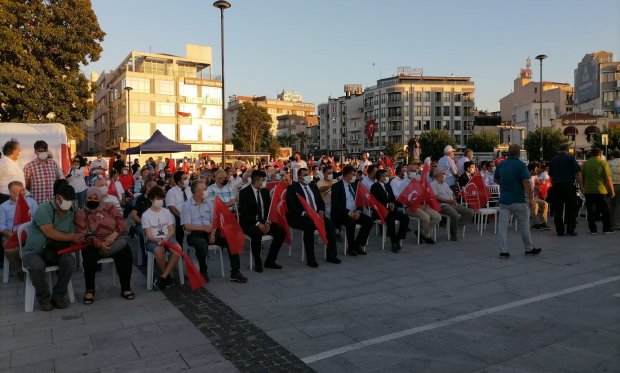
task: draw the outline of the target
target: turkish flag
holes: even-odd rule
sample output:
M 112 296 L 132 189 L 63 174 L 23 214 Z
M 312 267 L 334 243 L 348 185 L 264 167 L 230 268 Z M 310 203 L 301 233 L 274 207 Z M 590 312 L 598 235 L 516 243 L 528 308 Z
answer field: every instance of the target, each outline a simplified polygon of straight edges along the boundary
M 287 209 L 285 201 L 286 201 L 286 191 L 289 184 L 284 181 L 280 181 L 275 187 L 268 215 L 267 220 L 280 226 L 285 231 L 285 243 L 290 246 L 292 243 L 291 233 L 286 216 Z
M 120 201 L 120 196 L 117 189 L 114 181 L 110 180 L 110 182 L 108 186 L 108 194 L 117 197 Z
M 303 207 L 306 213 L 311 219 L 314 224 L 316 229 L 321 237 L 326 246 L 328 242 L 326 234 L 325 223 L 324 218 L 317 213 L 310 205 L 301 195 L 297 194 L 297 196 Z
M 385 223 L 385 219 L 389 213 L 386 207 L 380 204 L 379 202 L 360 181 L 357 188 L 355 202 L 355 207 L 369 207 L 374 209 L 382 222 Z
M 226 240 L 228 244 L 230 252 L 233 254 L 241 254 L 245 243 L 245 239 L 240 226 L 234 214 L 227 207 L 220 197 L 216 196 L 214 203 L 214 228 L 219 229 L 220 233 Z
M 391 171 L 391 176 L 395 176 L 395 169 L 392 161 L 390 157 L 385 157 L 385 161 L 387 166 L 388 166 Z
M 548 197 L 547 196 L 549 190 L 552 185 L 550 178 L 545 180 L 539 184 L 540 194 L 540 198 L 544 200 Z
M 13 219 L 13 228 L 17 227 L 24 223 L 31 221 L 31 216 L 30 209 L 22 192 L 18 196 L 16 203 L 15 211 Z M 5 249 L 10 249 L 19 247 L 17 232 L 16 229 L 4 245 Z M 25 230 L 22 233 L 22 242 L 25 242 L 26 234 Z
M 190 117 L 193 115 L 189 112 L 187 112 L 177 111 L 177 115 L 183 117 Z
M 480 174 L 476 174 L 475 176 L 470 179 L 469 183 L 473 183 L 476 186 L 478 194 L 479 203 L 481 207 L 485 207 L 490 199 L 490 195 L 481 175 Z
M 397 201 L 408 207 L 412 211 L 417 210 L 426 197 L 425 189 L 421 183 L 416 179 L 412 179 L 401 193 L 397 199 Z
M 482 206 L 480 202 L 478 189 L 475 184 L 470 182 L 461 190 L 460 194 L 466 202 L 468 208 L 472 209 L 474 211 L 479 211 Z
M 175 161 L 173 159 L 169 159 L 168 164 L 169 170 L 170 168 L 170 173 L 174 174 L 176 172 L 176 168 Z
M 275 188 L 280 182 L 274 181 L 272 182 L 268 182 L 266 185 L 266 189 L 271 190 Z
M 177 245 L 167 242 L 163 242 L 163 245 L 183 257 L 186 270 L 186 272 L 190 285 L 191 289 L 194 291 L 202 287 L 206 282 L 205 278 L 202 276 L 186 253 Z
M 90 246 L 91 245 L 85 244 L 77 244 L 79 245 L 74 245 L 57 251 L 57 254 L 61 255 L 66 254 L 73 252 L 78 251 Z
M 182 171 L 185 173 L 187 173 L 189 169 L 188 167 L 188 163 L 185 161 L 184 160 L 181 170 Z
M 436 211 L 439 212 L 441 211 L 441 206 L 436 197 L 430 185 L 430 181 L 429 180 L 428 175 L 430 171 L 430 163 L 425 163 L 422 173 L 421 179 L 421 183 L 425 190 L 425 194 L 426 196 L 425 200 L 428 205 Z

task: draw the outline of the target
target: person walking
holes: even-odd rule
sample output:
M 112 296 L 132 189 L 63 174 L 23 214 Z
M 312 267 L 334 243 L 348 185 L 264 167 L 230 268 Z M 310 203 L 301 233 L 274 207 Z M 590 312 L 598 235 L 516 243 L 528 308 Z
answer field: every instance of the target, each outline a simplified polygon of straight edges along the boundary
M 554 213 L 554 220 L 557 236 L 576 236 L 575 228 L 576 224 L 577 208 L 575 182 L 584 190 L 580 167 L 574 158 L 568 154 L 569 144 L 561 144 L 558 154 L 551 160 L 549 167 L 549 174 L 552 184 L 552 209 Z
M 613 200 L 615 195 L 610 168 L 606 161 L 602 159 L 602 150 L 595 147 L 592 151 L 592 156 L 583 165 L 582 172 L 587 213 L 588 226 L 591 234 L 597 234 L 597 227 L 596 220 L 599 215 L 602 215 L 603 233 L 609 234 L 613 232 L 609 207 L 607 199 L 607 195 Z
M 507 232 L 511 215 L 517 219 L 521 232 L 521 236 L 525 251 L 525 255 L 531 256 L 539 254 L 542 250 L 534 247 L 530 233 L 529 220 L 529 211 L 525 197 L 533 204 L 535 203 L 533 192 L 530 181 L 530 174 L 527 167 L 519 158 L 521 147 L 517 144 L 513 144 L 509 146 L 508 157 L 498 165 L 495 174 L 495 182 L 499 184 L 501 191 L 499 201 L 499 218 L 498 241 L 500 254 L 498 255 L 502 259 L 507 259 L 511 256 L 508 251 L 507 240 Z

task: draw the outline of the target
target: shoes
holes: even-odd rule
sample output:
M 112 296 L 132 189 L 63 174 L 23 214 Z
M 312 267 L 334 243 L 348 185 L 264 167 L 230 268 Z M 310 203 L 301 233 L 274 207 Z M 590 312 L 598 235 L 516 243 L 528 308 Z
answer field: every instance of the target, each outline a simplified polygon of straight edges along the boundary
M 351 256 L 357 256 L 358 254 L 357 249 L 354 245 L 350 245 L 350 247 L 348 249 L 347 254 Z
M 596 235 L 599 233 L 596 231 L 590 231 L 590 234 L 592 235 Z
M 69 306 L 63 298 L 54 298 L 53 300 L 52 298 L 51 304 L 55 307 L 53 308 L 61 309 L 65 309 Z
M 541 225 L 540 223 L 540 229 L 544 231 L 547 231 L 551 229 L 546 223 L 542 223 Z
M 357 252 L 358 255 L 367 255 L 367 254 L 364 250 L 362 246 L 358 244 L 358 245 L 355 246 L 355 248 Z
M 175 279 L 170 276 L 168 276 L 165 280 L 165 284 L 164 284 L 166 288 L 171 288 L 177 285 L 176 284 Z
M 542 231 L 543 229 L 542 230 L 542 225 L 540 224 L 533 224 L 531 227 L 532 230 Z
M 511 255 L 507 252 L 502 252 L 499 254 L 499 258 L 502 259 L 508 259 L 510 256 Z
M 235 282 L 241 283 L 245 283 L 248 281 L 247 278 L 242 275 L 240 271 L 236 271 L 231 273 L 230 281 Z
M 532 256 L 537 255 L 543 250 L 539 248 L 533 248 L 525 252 L 526 257 L 527 256 Z
M 574 231 L 572 232 L 568 232 L 567 231 L 566 236 L 573 236 L 573 237 L 578 235 L 576 231 L 575 233 Z
M 263 271 L 263 266 L 261 262 L 259 261 L 257 262 L 255 262 L 254 269 L 254 271 L 258 273 L 262 273 Z
M 40 309 L 43 311 L 51 311 L 53 308 L 53 306 L 51 302 L 47 301 L 47 302 L 40 303 Z
M 312 268 L 316 268 L 320 265 L 315 261 L 309 261 L 308 260 L 307 265 Z
M 209 276 L 207 270 L 205 270 L 200 272 L 203 277 L 204 278 L 206 282 L 210 282 Z
M 612 234 L 615 232 L 612 230 L 603 230 L 603 234 L 608 235 L 608 234 Z
M 429 237 L 421 236 L 422 241 L 429 244 L 433 244 L 436 242 L 433 239 Z
M 341 262 L 341 260 L 339 258 L 335 257 L 331 258 L 327 258 L 326 261 L 334 264 L 340 264 Z
M 399 244 L 395 243 L 393 243 L 392 246 L 392 252 L 397 253 L 401 250 L 401 248 Z
M 264 268 L 278 269 L 282 269 L 282 266 L 274 262 L 265 262 Z
M 156 290 L 161 290 L 161 289 L 174 287 L 176 284 L 173 278 L 169 276 L 166 278 L 160 277 L 156 279 L 153 285 Z

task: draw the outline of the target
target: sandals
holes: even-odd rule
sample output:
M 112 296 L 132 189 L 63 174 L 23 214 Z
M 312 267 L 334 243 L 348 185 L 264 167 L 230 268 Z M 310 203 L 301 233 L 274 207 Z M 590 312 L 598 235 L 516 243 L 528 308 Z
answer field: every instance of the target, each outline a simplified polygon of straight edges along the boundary
M 84 295 L 83 302 L 83 304 L 88 305 L 92 304 L 94 301 L 95 291 L 93 290 L 91 291 L 86 291 Z M 91 295 L 88 299 L 87 296 L 89 294 Z
M 133 300 L 135 297 L 134 293 L 130 290 L 128 290 L 120 293 L 121 297 L 125 298 L 127 300 Z

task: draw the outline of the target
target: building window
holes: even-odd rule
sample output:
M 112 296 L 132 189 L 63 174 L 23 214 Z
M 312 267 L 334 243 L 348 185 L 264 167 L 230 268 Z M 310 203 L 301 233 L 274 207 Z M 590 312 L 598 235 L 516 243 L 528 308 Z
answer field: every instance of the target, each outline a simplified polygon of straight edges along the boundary
M 125 81 L 122 85 L 123 90 L 126 87 L 130 87 L 133 89 L 133 93 L 134 92 L 150 93 L 150 79 L 146 78 L 127 77 L 126 82 Z
M 450 106 L 443 106 L 443 116 L 450 116 Z
M 434 101 L 437 102 L 441 102 L 442 100 L 442 93 L 440 92 L 435 92 L 434 95 Z
M 174 95 L 174 82 L 169 80 L 155 80 L 155 93 L 158 94 L 170 95 Z
M 218 98 L 221 102 L 221 88 L 214 87 L 210 87 L 202 86 L 201 89 L 201 97 L 214 98 Z
M 444 120 L 443 123 L 442 129 L 448 131 L 450 130 L 450 121 L 448 120 Z
M 417 102 L 422 102 L 422 92 L 418 91 L 417 91 L 415 92 L 414 93 L 414 101 Z
M 421 116 L 421 106 L 414 106 L 414 115 L 417 116 Z
M 434 129 L 441 129 L 441 121 L 435 121 L 434 124 Z
M 402 116 L 402 111 L 401 107 L 393 107 L 389 108 L 388 109 L 388 117 L 401 116 Z
M 400 91 L 395 93 L 390 93 L 388 96 L 388 102 L 392 103 L 395 102 L 401 102 L 402 100 Z
M 449 92 L 444 92 L 443 95 L 443 102 L 450 102 L 451 97 L 451 93 Z
M 156 116 L 173 116 L 175 115 L 174 110 L 174 104 L 170 103 L 156 102 Z
M 426 132 L 427 131 L 431 129 L 430 126 L 430 122 L 429 120 L 425 120 L 424 122 L 423 120 L 423 128 Z
M 424 94 L 424 101 L 426 102 L 430 102 L 431 96 L 431 92 L 425 91 Z
M 430 116 L 430 106 L 424 106 L 422 107 L 423 109 L 423 116 Z
M 457 116 L 461 116 L 461 107 L 459 106 L 455 106 L 454 109 L 454 115 Z
M 461 102 L 461 94 L 459 93 L 455 93 L 454 96 L 454 102 Z
M 150 101 L 131 101 L 131 112 L 132 114 L 143 115 L 150 115 Z
M 455 120 L 454 123 L 454 130 L 461 130 L 461 121 L 459 120 Z
M 435 106 L 434 109 L 434 115 L 436 116 L 440 116 L 443 114 L 441 113 L 442 107 L 440 106 Z
M 191 97 L 198 97 L 198 90 L 196 85 L 187 85 L 183 83 L 179 83 L 179 94 L 180 96 Z
M 179 128 L 180 136 L 180 140 L 192 140 L 197 141 L 198 139 L 198 131 L 199 127 L 198 126 L 190 125 L 180 125 Z

